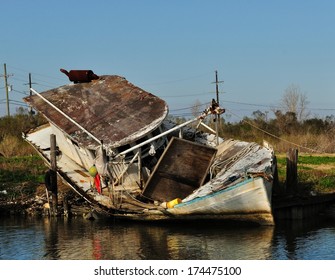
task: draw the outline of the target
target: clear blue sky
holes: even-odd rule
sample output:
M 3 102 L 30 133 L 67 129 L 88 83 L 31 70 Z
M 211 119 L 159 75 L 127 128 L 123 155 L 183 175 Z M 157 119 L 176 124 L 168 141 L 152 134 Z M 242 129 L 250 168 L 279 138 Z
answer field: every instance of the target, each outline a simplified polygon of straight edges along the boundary
M 171 114 L 187 115 L 189 111 L 180 109 L 192 107 L 196 101 L 205 104 L 215 97 L 214 72 L 218 71 L 219 79 L 224 81 L 219 88 L 221 105 L 239 116 L 249 115 L 255 110 L 268 111 L 277 106 L 286 88 L 292 84 L 298 85 L 303 93 L 307 95 L 312 114 L 325 115 L 335 114 L 335 0 L 325 0 L 283 0 L 277 1 L 255 0 L 188 0 L 157 0 L 87 1 L 59 0 L 55 1 L 35 0 L 2 1 L 0 23 L 2 30 L 0 38 L 0 76 L 3 72 L 3 64 L 6 63 L 8 74 L 14 74 L 7 79 L 13 90 L 10 94 L 12 114 L 28 89 L 28 73 L 32 73 L 35 90 L 42 91 L 68 83 L 67 78 L 58 69 L 92 69 L 97 75 L 114 74 L 123 76 L 136 85 L 165 99 L 169 105 Z M 6 115 L 4 79 L 0 77 L 0 115 Z

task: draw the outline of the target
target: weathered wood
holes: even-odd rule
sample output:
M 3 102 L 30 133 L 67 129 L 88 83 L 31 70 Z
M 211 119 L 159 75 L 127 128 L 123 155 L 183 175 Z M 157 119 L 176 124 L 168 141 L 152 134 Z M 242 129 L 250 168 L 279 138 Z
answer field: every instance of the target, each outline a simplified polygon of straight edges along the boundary
M 279 179 L 278 171 L 277 158 L 278 157 L 274 156 L 273 161 L 275 169 L 273 172 L 273 195 L 281 195 L 285 194 L 285 186 L 284 184 L 280 184 Z
M 64 212 L 64 216 L 69 216 L 70 212 L 70 208 L 67 195 L 64 195 L 63 198 L 63 204 Z
M 217 149 L 198 144 L 185 140 L 173 137 L 170 142 L 167 148 L 161 157 L 147 183 L 143 194 L 145 196 L 158 201 L 168 201 L 177 198 L 184 198 L 202 185 L 208 173 L 209 167 L 217 151 Z
M 49 90 L 39 95 L 36 94 L 25 99 L 30 105 L 40 112 L 57 127 L 66 134 L 71 136 L 76 143 L 83 147 L 91 146 L 100 147 L 100 140 L 103 140 L 106 147 L 111 146 L 121 146 L 125 144 L 124 139 L 130 137 L 136 140 L 143 136 L 142 135 L 150 132 L 157 128 L 166 117 L 168 113 L 168 108 L 165 101 L 138 87 L 132 84 L 122 77 L 106 75 L 89 83 L 80 83 L 73 85 L 66 85 Z M 39 96 L 43 96 L 44 100 Z
M 52 200 L 52 212 L 54 216 L 57 216 L 58 214 L 57 208 L 58 204 L 58 196 L 57 177 L 57 172 L 56 153 L 56 137 L 53 133 L 50 136 L 50 163 L 52 172 L 51 173 L 51 178 Z
M 286 192 L 291 193 L 292 193 L 297 191 L 298 179 L 298 172 L 297 168 L 298 160 L 298 150 L 296 149 L 290 148 L 288 152 L 287 153 L 287 159 L 286 164 L 287 162 L 286 171 Z
M 335 193 L 321 195 L 301 197 L 302 196 L 288 196 L 276 197 L 273 201 L 273 212 L 275 219 L 287 219 L 291 220 L 298 219 L 310 219 L 311 217 L 319 214 L 335 203 Z

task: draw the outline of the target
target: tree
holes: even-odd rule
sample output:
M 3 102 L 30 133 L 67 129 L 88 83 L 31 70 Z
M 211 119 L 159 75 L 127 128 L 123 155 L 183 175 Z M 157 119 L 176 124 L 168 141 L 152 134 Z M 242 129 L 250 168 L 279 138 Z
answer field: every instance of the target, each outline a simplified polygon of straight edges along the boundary
M 287 87 L 281 101 L 281 104 L 283 108 L 283 111 L 287 113 L 287 112 L 294 113 L 296 116 L 299 122 L 305 120 L 310 114 L 307 107 L 309 103 L 308 99 L 306 94 L 301 92 L 300 87 L 294 84 L 291 84 L 291 85 Z
M 252 114 L 255 120 L 259 122 L 265 122 L 267 117 L 266 114 L 266 112 L 264 113 L 259 110 L 255 111 Z
M 276 118 L 275 123 L 278 129 L 278 134 L 282 135 L 285 134 L 289 134 L 295 131 L 298 127 L 299 126 L 296 115 L 294 112 L 286 112 L 284 115 L 281 110 L 277 110 L 275 113 Z

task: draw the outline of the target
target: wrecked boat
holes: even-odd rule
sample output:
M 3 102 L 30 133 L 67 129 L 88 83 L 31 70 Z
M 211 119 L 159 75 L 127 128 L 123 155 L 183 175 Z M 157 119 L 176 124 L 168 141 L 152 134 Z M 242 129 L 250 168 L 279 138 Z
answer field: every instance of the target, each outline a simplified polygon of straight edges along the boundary
M 198 117 L 178 125 L 168 120 L 168 106 L 164 100 L 130 83 L 123 77 L 112 75 L 97 76 L 90 70 L 73 70 L 69 72 L 61 68 L 73 83 L 40 93 L 31 88 L 34 94 L 23 100 L 45 117 L 48 123 L 25 133 L 24 137 L 36 150 L 46 163 L 50 165 L 50 135 L 55 135 L 57 140 L 57 173 L 67 184 L 90 203 L 92 209 L 117 218 L 154 221 L 163 220 L 229 220 L 250 222 L 263 225 L 274 225 L 271 203 L 272 191 L 276 166 L 273 149 L 267 144 L 263 145 L 236 140 L 219 138 L 216 132 L 204 123 L 206 117 L 212 115 L 216 118 L 224 112 L 215 101 Z

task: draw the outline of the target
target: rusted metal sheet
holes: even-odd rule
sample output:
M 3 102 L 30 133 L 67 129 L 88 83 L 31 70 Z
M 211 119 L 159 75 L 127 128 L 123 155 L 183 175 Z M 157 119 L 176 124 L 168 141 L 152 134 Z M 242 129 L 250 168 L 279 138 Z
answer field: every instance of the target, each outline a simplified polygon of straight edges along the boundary
M 145 196 L 160 201 L 168 201 L 177 198 L 184 198 L 202 185 L 208 173 L 208 170 L 217 150 L 214 148 L 198 144 L 185 140 L 173 137 L 149 179 L 143 193 Z
M 111 148 L 121 146 L 137 140 L 158 127 L 167 115 L 168 111 L 167 104 L 161 99 L 128 82 L 125 78 L 118 76 L 100 76 L 98 80 L 93 80 L 88 83 L 80 83 L 67 85 L 41 93 L 41 95 L 98 139 L 103 140 L 104 144 Z M 98 143 L 72 122 L 38 96 L 34 95 L 23 99 L 30 105 L 44 115 L 47 119 L 58 127 L 79 144 L 93 148 L 98 147 Z

